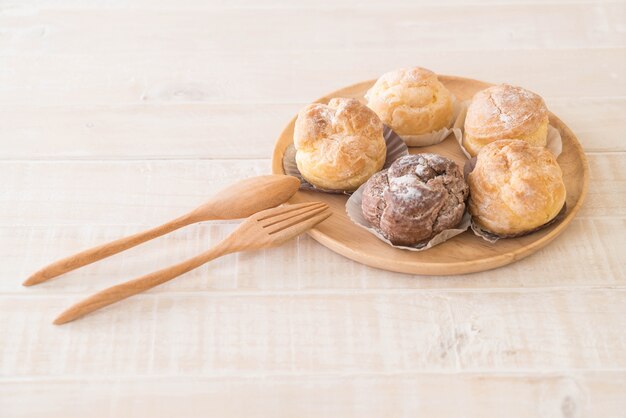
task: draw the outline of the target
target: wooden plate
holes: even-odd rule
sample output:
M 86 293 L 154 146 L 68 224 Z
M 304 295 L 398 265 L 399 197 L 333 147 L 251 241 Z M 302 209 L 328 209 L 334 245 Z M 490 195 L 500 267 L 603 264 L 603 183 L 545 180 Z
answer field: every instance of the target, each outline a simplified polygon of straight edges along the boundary
M 414 252 L 396 249 L 379 240 L 367 231 L 351 222 L 345 212 L 346 196 L 313 192 L 299 191 L 290 202 L 325 201 L 332 209 L 334 215 L 308 233 L 317 241 L 341 255 L 370 266 L 392 271 L 417 274 L 440 275 L 471 273 L 500 267 L 532 254 L 549 243 L 567 227 L 581 207 L 587 191 L 589 174 L 588 164 L 581 145 L 570 129 L 554 115 L 550 113 L 550 124 L 560 131 L 564 150 L 557 160 L 563 171 L 567 194 L 567 213 L 562 221 L 543 230 L 524 237 L 501 240 L 494 244 L 490 244 L 469 231 L 431 249 L 421 252 Z M 453 76 L 438 76 L 448 89 L 461 101 L 471 98 L 474 93 L 491 85 L 485 82 Z M 410 148 L 410 153 L 433 152 L 452 158 L 462 167 L 466 160 L 454 138 L 450 136 L 440 144 L 419 148 Z M 272 171 L 276 174 L 283 174 L 282 159 L 284 151 L 293 141 L 294 116 L 277 140 L 272 158 Z M 332 97 L 348 97 L 363 100 L 363 96 L 375 79 L 353 85 L 331 93 L 317 101 L 325 103 Z

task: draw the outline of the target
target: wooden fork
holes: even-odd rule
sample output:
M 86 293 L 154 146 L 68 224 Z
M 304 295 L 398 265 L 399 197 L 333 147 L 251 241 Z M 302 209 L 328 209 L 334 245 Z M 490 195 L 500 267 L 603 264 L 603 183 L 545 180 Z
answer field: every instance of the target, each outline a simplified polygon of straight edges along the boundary
M 249 217 L 234 231 L 221 242 L 209 250 L 197 256 L 183 262 L 103 290 L 77 303 L 60 314 L 53 322 L 58 325 L 69 322 L 101 308 L 162 284 L 196 268 L 216 258 L 230 253 L 276 247 L 308 230 L 331 215 L 329 208 L 324 202 L 310 202 L 306 203 L 277 207 L 259 212 Z

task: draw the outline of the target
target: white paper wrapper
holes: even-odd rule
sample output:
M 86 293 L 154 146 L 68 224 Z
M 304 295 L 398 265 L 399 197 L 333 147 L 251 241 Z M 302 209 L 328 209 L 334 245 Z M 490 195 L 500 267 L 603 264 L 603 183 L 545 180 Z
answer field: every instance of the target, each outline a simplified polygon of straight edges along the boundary
M 369 224 L 363 215 L 362 210 L 362 196 L 365 185 L 363 185 L 351 195 L 346 204 L 346 212 L 351 221 L 361 227 L 367 230 L 381 240 L 395 248 L 412 251 L 424 251 L 450 239 L 455 236 L 460 234 L 467 230 L 470 226 L 471 218 L 469 214 L 465 212 L 459 225 L 453 229 L 448 229 L 441 232 L 432 238 L 427 242 L 422 243 L 415 246 L 402 246 L 392 244 L 388 239 L 383 236 L 381 232 Z
M 509 235 L 501 236 L 503 235 L 498 235 L 483 229 L 478 225 L 474 222 L 473 217 L 470 223 L 470 226 L 474 234 L 493 244 L 494 243 L 501 239 L 515 238 L 525 236 L 533 233 L 543 229 L 553 224 L 561 221 L 564 217 L 566 213 L 566 206 L 565 203 L 563 207 L 557 216 L 547 223 L 529 231 L 517 234 Z
M 462 130 L 458 128 L 457 121 L 463 109 L 463 104 L 460 103 L 453 98 L 453 114 L 449 123 L 449 126 L 430 133 L 418 135 L 401 135 L 402 139 L 406 142 L 407 146 L 412 147 L 421 147 L 433 145 L 440 143 L 450 135 L 450 133 L 453 133 L 459 142 L 462 135 Z M 461 129 L 463 125 L 461 122 Z
M 342 194 L 351 195 L 352 191 L 334 190 L 323 189 L 313 185 L 305 180 L 302 176 L 297 166 L 295 158 L 296 150 L 293 144 L 290 144 L 285 151 L 283 158 L 283 168 L 286 175 L 290 175 L 298 178 L 301 182 L 300 189 L 335 194 Z M 404 141 L 392 130 L 388 126 L 384 125 L 383 133 L 387 149 L 385 162 L 383 169 L 388 168 L 394 161 L 403 156 L 408 155 L 408 149 Z
M 548 132 L 546 148 L 557 158 L 561 154 L 562 150 L 562 139 L 560 133 L 557 129 L 550 125 L 548 125 Z
M 465 101 L 460 104 L 460 108 L 458 116 L 455 121 L 453 128 L 453 130 L 459 130 L 460 134 L 459 135 L 455 134 L 458 143 L 462 151 L 467 158 L 472 158 L 463 145 L 464 125 L 467 111 L 470 101 Z M 548 125 L 547 140 L 546 147 L 556 158 L 562 153 L 562 139 L 559 131 L 551 125 Z

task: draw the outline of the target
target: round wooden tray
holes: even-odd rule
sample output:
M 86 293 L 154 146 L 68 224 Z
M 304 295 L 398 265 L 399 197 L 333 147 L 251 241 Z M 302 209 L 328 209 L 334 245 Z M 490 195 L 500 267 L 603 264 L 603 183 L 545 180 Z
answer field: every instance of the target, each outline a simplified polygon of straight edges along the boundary
M 299 191 L 289 202 L 296 203 L 311 201 L 325 201 L 331 208 L 334 215 L 309 232 L 314 239 L 335 252 L 366 265 L 392 271 L 417 274 L 440 275 L 471 273 L 500 267 L 532 254 L 549 243 L 565 229 L 581 207 L 587 191 L 589 174 L 588 164 L 581 145 L 570 129 L 554 115 L 550 113 L 550 124 L 559 130 L 562 136 L 563 150 L 558 160 L 563 172 L 567 193 L 567 213 L 562 221 L 538 232 L 519 238 L 501 240 L 492 245 L 468 231 L 446 242 L 426 251 L 414 252 L 392 248 L 364 229 L 352 223 L 345 213 L 346 196 L 304 191 Z M 491 85 L 485 82 L 453 76 L 438 76 L 445 86 L 461 101 L 471 98 L 474 93 Z M 410 153 L 433 152 L 452 158 L 462 167 L 466 159 L 452 135 L 441 143 L 433 146 L 408 149 Z M 294 116 L 276 142 L 272 160 L 272 173 L 284 174 L 282 159 L 285 150 L 293 141 Z M 331 97 L 348 97 L 363 100 L 363 96 L 376 80 L 369 80 L 335 91 L 318 100 L 326 104 Z

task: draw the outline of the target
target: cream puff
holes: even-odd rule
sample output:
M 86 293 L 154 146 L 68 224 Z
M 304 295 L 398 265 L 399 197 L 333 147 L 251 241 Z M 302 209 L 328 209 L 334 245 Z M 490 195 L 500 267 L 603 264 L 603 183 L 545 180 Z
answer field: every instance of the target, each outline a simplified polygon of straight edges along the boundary
M 468 108 L 464 126 L 463 146 L 471 156 L 476 156 L 482 147 L 496 140 L 503 139 L 517 139 L 525 141 L 534 146 L 545 147 L 548 133 L 548 111 L 544 101 L 539 95 L 525 89 L 505 84 L 490 87 L 475 94 Z
M 500 236 L 516 236 L 531 232 L 549 222 L 556 217 L 564 206 L 566 195 L 566 190 L 561 169 L 552 153 L 545 148 L 531 146 L 528 142 L 519 140 L 498 140 L 484 146 L 478 154 L 474 169 L 468 175 L 468 182 L 470 190 L 469 210 L 474 222 L 482 229 Z
M 398 159 L 386 170 L 381 171 L 370 178 L 364 187 L 362 198 L 362 212 L 366 220 L 393 244 L 411 246 L 425 242 L 444 230 L 453 228 L 461 222 L 465 209 L 465 201 L 468 195 L 468 187 L 458 166 L 454 161 L 436 154 L 425 153 L 405 156 Z
M 355 99 L 333 98 L 327 104 L 315 103 L 309 105 L 299 112 L 294 129 L 294 145 L 296 149 L 296 164 L 303 178 L 313 185 L 321 189 L 342 191 L 354 191 L 375 173 L 382 169 L 386 158 L 386 145 L 383 133 L 383 124 L 373 111 Z
M 450 125 L 453 114 L 452 95 L 438 79 L 434 72 L 420 67 L 402 69 L 386 73 L 379 78 L 370 90 L 366 94 L 367 105 L 379 116 L 382 121 L 408 142 L 413 141 L 416 136 L 439 130 Z

